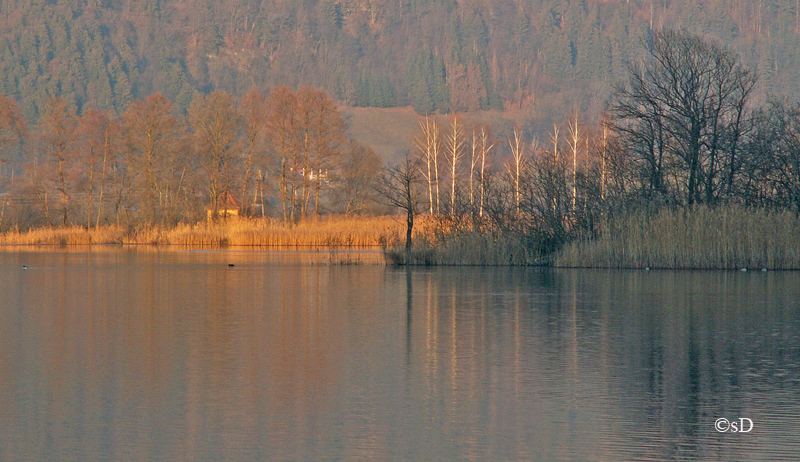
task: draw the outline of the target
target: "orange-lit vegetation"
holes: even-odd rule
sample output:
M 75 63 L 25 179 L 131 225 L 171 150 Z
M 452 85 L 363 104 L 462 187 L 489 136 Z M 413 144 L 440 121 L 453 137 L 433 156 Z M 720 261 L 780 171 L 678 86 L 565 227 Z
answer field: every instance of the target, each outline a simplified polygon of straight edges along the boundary
M 75 245 L 98 244 L 120 244 L 126 241 L 126 234 L 124 230 L 115 226 L 107 226 L 89 230 L 76 226 L 71 227 L 59 228 L 50 227 L 39 228 L 23 232 L 13 230 L 0 234 L 0 244 L 7 245 L 11 244 L 18 245 Z
M 100 242 L 202 246 L 353 248 L 382 246 L 389 262 L 399 264 L 531 265 L 548 263 L 568 242 L 580 241 L 562 253 L 560 265 L 726 268 L 741 266 L 795 267 L 792 235 L 781 234 L 794 226 L 789 214 L 765 211 L 800 210 L 800 105 L 776 98 L 760 108 L 748 103 L 757 76 L 724 46 L 683 31 L 655 32 L 645 46 L 649 58 L 630 68 L 630 80 L 612 95 L 607 116 L 597 127 L 585 122 L 576 110 L 564 126 L 554 125 L 550 133 L 537 133 L 530 125 L 499 134 L 461 114 L 420 116 L 412 151 L 405 153 L 403 161 L 383 168 L 374 152 L 349 139 L 346 122 L 329 96 L 319 89 L 276 87 L 266 96 L 254 89 L 237 99 L 221 90 L 196 98 L 185 115 L 174 110 L 169 99 L 157 93 L 131 103 L 120 117 L 87 109 L 80 115 L 62 98 L 50 98 L 28 142 L 15 101 L 0 98 L 0 157 L 10 164 L 0 198 L 0 230 L 9 230 L 2 242 L 74 244 Z M 404 218 L 369 218 L 399 209 Z M 713 237 L 714 229 L 727 230 L 725 239 Z M 660 223 L 663 229 L 649 227 L 649 220 Z M 736 225 L 754 232 L 742 234 Z M 693 246 L 698 239 L 709 247 Z
M 323 91 L 308 87 L 293 90 L 279 86 L 267 96 L 254 89 L 237 99 L 222 90 L 195 98 L 185 115 L 176 111 L 169 99 L 158 93 L 131 102 L 120 115 L 87 107 L 80 115 L 65 97 L 49 97 L 38 123 L 27 125 L 15 100 L 0 95 L 0 231 L 79 226 L 89 228 L 115 225 L 129 229 L 169 229 L 201 221 L 205 216 L 224 217 L 233 206 L 235 215 L 281 217 L 288 224 L 328 214 L 356 214 L 373 204 L 371 182 L 382 165 L 375 152 L 349 138 L 344 120 L 332 99 Z
M 324 248 L 362 248 L 377 247 L 390 236 L 402 230 L 402 222 L 394 217 L 328 217 L 307 220 L 291 225 L 275 219 L 235 219 L 208 224 L 182 225 L 167 230 L 151 229 L 132 236 L 133 241 L 139 243 L 158 243 L 197 246 L 217 246 L 221 245 L 294 248 L 301 247 Z
M 403 230 L 402 219 L 392 216 L 370 217 L 351 217 L 338 216 L 311 219 L 294 224 L 287 224 L 279 220 L 266 218 L 231 218 L 214 223 L 182 224 L 172 227 L 151 226 L 127 231 L 115 226 L 86 229 L 81 227 L 55 228 L 40 228 L 24 232 L 10 231 L 0 235 L 0 244 L 42 244 L 65 245 L 94 244 L 146 244 L 206 247 L 236 246 L 290 248 L 376 248 L 384 243 L 394 240 Z

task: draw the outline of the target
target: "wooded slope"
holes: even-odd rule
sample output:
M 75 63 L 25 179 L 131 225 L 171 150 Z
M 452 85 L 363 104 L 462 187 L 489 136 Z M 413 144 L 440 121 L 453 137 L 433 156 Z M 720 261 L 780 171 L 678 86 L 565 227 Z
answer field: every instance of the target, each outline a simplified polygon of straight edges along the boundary
M 797 0 L 305 0 L 226 0 L 216 1 L 178 0 L 7 0 L 0 3 L 0 91 L 20 102 L 27 119 L 36 120 L 49 96 L 64 95 L 81 113 L 85 105 L 122 110 L 130 101 L 160 91 L 184 111 L 196 95 L 218 89 L 241 95 L 253 85 L 265 91 L 281 83 L 291 87 L 306 83 L 326 90 L 336 99 L 352 106 L 393 107 L 411 105 L 420 113 L 501 109 L 532 110 L 558 120 L 578 106 L 591 115 L 599 113 L 613 83 L 624 77 L 626 61 L 642 57 L 641 40 L 658 28 L 681 28 L 718 39 L 736 48 L 746 65 L 760 72 L 756 100 L 772 92 L 790 95 L 800 84 L 800 18 Z

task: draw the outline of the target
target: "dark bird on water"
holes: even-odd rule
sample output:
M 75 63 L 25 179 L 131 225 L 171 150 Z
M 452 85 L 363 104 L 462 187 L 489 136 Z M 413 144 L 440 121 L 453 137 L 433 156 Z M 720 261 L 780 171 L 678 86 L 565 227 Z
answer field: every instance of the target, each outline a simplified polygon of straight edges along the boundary
M 231 263 L 229 263 L 228 266 L 230 267 L 234 267 L 235 265 Z

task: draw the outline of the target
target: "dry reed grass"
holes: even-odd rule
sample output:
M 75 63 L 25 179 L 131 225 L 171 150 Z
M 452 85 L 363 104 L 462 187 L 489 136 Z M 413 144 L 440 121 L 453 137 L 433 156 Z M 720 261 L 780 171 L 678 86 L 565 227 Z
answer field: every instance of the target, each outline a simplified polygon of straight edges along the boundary
M 554 265 L 565 267 L 708 269 L 800 269 L 800 219 L 793 213 L 744 208 L 739 206 L 727 206 L 718 208 L 698 207 L 690 211 L 662 211 L 653 216 L 638 213 L 606 223 L 599 238 L 574 242 L 566 246 L 556 260 Z
M 191 247 L 249 246 L 256 247 L 301 248 L 363 248 L 378 247 L 384 242 L 404 231 L 404 220 L 395 217 L 384 216 L 380 217 L 329 217 L 301 222 L 297 224 L 286 224 L 279 220 L 238 218 L 221 221 L 217 223 L 181 224 L 171 228 L 161 227 L 147 227 L 127 232 L 117 227 L 103 227 L 98 230 L 77 227 L 63 228 L 44 228 L 21 233 L 11 231 L 0 235 L 0 244 L 53 245 L 101 244 L 114 243 L 160 245 L 177 245 Z
M 118 244 L 123 242 L 125 235 L 124 229 L 114 226 L 88 230 L 80 227 L 58 228 L 46 228 L 36 229 L 24 232 L 10 231 L 6 233 L 0 234 L 0 244 L 39 245 L 76 245 L 99 244 Z
M 414 244 L 412 252 L 406 252 L 403 240 L 397 239 L 389 243 L 384 253 L 387 263 L 397 265 L 417 265 L 430 266 L 435 265 L 458 266 L 527 266 L 548 264 L 549 260 L 540 256 L 529 244 L 523 235 L 511 233 L 504 234 L 463 223 L 454 224 L 428 218 L 414 235 Z
M 304 247 L 319 248 L 362 248 L 377 247 L 389 235 L 397 234 L 402 228 L 402 222 L 392 217 L 327 217 L 318 219 L 304 221 L 297 224 L 287 224 L 277 220 L 261 219 L 236 219 L 218 223 L 180 226 L 170 230 L 167 236 L 169 243 L 184 245 L 219 245 L 294 248 Z
M 210 248 L 228 246 L 291 249 L 330 249 L 329 264 L 339 265 L 360 264 L 361 260 L 346 252 L 337 252 L 336 249 L 355 249 L 382 248 L 387 262 L 397 264 L 430 265 L 522 265 L 541 264 L 542 260 L 526 245 L 522 236 L 500 236 L 472 226 L 422 215 L 416 219 L 414 231 L 415 246 L 412 254 L 406 254 L 404 249 L 405 229 L 405 216 L 363 217 L 330 217 L 293 224 L 286 224 L 278 220 L 236 218 L 215 223 L 181 224 L 171 228 L 149 227 L 126 232 L 117 226 L 88 230 L 79 227 L 38 229 L 23 233 L 10 232 L 0 235 L 0 244 L 51 245 L 108 244 L 170 245 L 192 248 Z
M 409 254 L 400 246 L 395 246 L 385 252 L 386 262 L 395 265 L 452 266 L 530 266 L 547 264 L 548 260 L 539 256 L 534 252 L 522 240 L 505 237 L 497 239 L 477 233 L 470 233 L 435 244 L 425 240 L 418 240 Z

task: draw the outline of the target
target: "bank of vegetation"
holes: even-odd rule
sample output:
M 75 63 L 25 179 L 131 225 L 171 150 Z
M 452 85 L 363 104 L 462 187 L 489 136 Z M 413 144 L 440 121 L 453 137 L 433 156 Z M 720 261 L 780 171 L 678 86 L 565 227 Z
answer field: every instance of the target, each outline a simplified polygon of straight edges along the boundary
M 409 224 L 418 209 L 463 225 L 418 245 L 409 234 L 405 247 L 396 246 L 391 253 L 393 262 L 416 264 L 532 264 L 547 262 L 562 266 L 692 268 L 796 268 L 800 202 L 800 104 L 776 97 L 759 107 L 750 100 L 758 78 L 730 49 L 683 31 L 656 32 L 644 44 L 649 58 L 629 67 L 628 80 L 616 88 L 603 123 L 595 127 L 582 125 L 577 114 L 563 126 L 556 125 L 543 141 L 517 130 L 506 139 L 508 153 L 501 169 L 485 169 L 486 153 L 499 146 L 478 128 L 463 140 L 467 147 L 461 155 L 457 119 L 441 130 L 427 119 L 421 123 L 417 155 L 387 170 L 380 183 L 387 198 L 407 212 Z M 465 174 L 459 178 L 455 164 L 463 160 Z
M 444 264 L 509 265 L 557 264 L 574 266 L 716 268 L 751 267 L 795 268 L 791 239 L 800 206 L 800 103 L 772 96 L 763 105 L 752 101 L 758 78 L 728 47 L 684 31 L 662 30 L 642 42 L 647 58 L 628 66 L 628 78 L 615 89 L 601 124 L 591 124 L 578 109 L 546 132 L 522 125 L 508 133 L 495 133 L 489 125 L 470 122 L 468 114 L 420 116 L 411 151 L 399 162 L 384 167 L 375 153 L 351 139 L 345 121 L 330 96 L 320 89 L 277 87 L 265 95 L 255 89 L 238 96 L 219 90 L 195 99 L 185 114 L 175 110 L 170 100 L 159 93 L 130 102 L 121 115 L 89 109 L 80 113 L 62 97 L 50 98 L 38 123 L 28 125 L 14 99 L 0 97 L 0 157 L 4 162 L 0 222 L 6 241 L 44 242 L 110 241 L 208 246 L 237 245 L 268 246 L 383 246 L 390 264 Z M 381 225 L 380 215 L 402 212 L 401 224 Z

